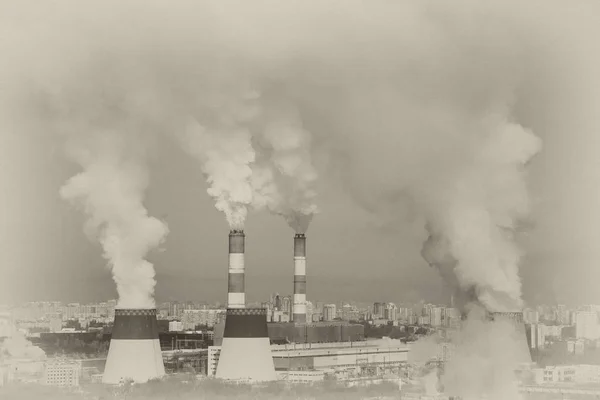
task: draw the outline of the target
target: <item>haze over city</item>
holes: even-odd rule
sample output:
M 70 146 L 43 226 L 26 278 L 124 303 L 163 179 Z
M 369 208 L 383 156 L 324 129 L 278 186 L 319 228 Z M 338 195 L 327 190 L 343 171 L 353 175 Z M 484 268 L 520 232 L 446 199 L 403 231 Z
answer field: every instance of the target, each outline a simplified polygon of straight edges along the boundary
M 498 112 L 510 105 L 510 118 L 541 139 L 541 151 L 531 159 L 527 181 L 532 210 L 517 240 L 525 256 L 520 262 L 524 299 L 529 302 L 583 303 L 600 301 L 596 289 L 599 233 L 597 228 L 598 170 L 597 165 L 599 84 L 597 52 L 593 48 L 596 14 L 584 10 L 591 2 L 581 2 L 581 7 L 567 9 L 559 2 L 531 2 L 526 5 L 464 3 L 468 13 L 444 7 L 445 18 L 426 8 L 396 15 L 405 23 L 395 40 L 371 26 L 389 6 L 364 9 L 356 2 L 343 8 L 349 22 L 327 19 L 331 9 L 325 6 L 316 28 L 310 35 L 301 21 L 275 41 L 280 24 L 266 30 L 260 21 L 271 18 L 247 7 L 239 8 L 248 17 L 243 24 L 217 7 L 212 10 L 224 26 L 236 25 L 246 30 L 246 38 L 224 34 L 197 46 L 209 49 L 230 40 L 227 56 L 252 66 L 247 76 L 273 73 L 272 79 L 289 85 L 293 76 L 312 85 L 301 90 L 291 85 L 305 129 L 315 135 L 313 161 L 319 176 L 315 184 L 319 211 L 309 230 L 311 296 L 338 300 L 353 296 L 371 300 L 376 293 L 392 301 L 447 300 L 439 274 L 421 258 L 421 246 L 426 237 L 424 211 L 411 205 L 409 169 L 417 179 L 431 180 L 455 162 L 457 141 L 441 139 L 465 124 L 447 119 L 444 113 L 477 116 L 483 103 Z M 22 36 L 23 45 L 3 44 L 8 56 L 3 58 L 3 117 L 1 166 L 2 180 L 2 302 L 34 300 L 97 301 L 115 296 L 115 288 L 99 245 L 83 234 L 84 215 L 59 196 L 59 188 L 81 169 L 65 156 L 64 140 L 47 126 L 36 95 L 63 85 L 65 105 L 82 95 L 93 109 L 100 93 L 118 96 L 122 89 L 100 83 L 114 75 L 135 91 L 138 84 L 147 84 L 150 96 L 163 94 L 164 85 L 175 84 L 174 75 L 184 80 L 204 57 L 188 44 L 175 45 L 182 37 L 202 32 L 201 25 L 182 16 L 191 4 L 167 10 L 158 3 L 140 10 L 134 3 L 118 18 L 111 2 L 85 10 L 68 2 L 54 10 L 41 5 L 28 15 L 26 2 L 3 15 L 3 30 Z M 223 300 L 226 222 L 206 192 L 207 186 L 200 165 L 167 135 L 156 135 L 149 163 L 149 185 L 144 201 L 150 215 L 166 221 L 169 232 L 159 250 L 148 253 L 157 270 L 157 296 L 162 299 L 207 297 Z M 275 285 L 282 292 L 289 286 L 289 227 L 267 211 L 249 211 L 245 230 L 250 234 L 247 249 L 248 298 L 265 297 Z M 352 26 L 351 20 L 365 28 L 353 51 L 367 63 L 354 65 L 348 47 L 334 35 L 328 64 L 289 67 L 283 45 L 286 41 L 311 63 L 330 43 L 308 49 L 321 33 L 331 28 L 340 35 Z M 93 13 L 96 26 L 115 24 L 111 35 L 102 38 L 92 29 L 80 32 L 87 42 L 78 43 L 67 29 L 46 39 L 50 53 L 38 50 L 45 31 L 58 21 L 83 21 Z M 311 111 L 303 99 L 329 92 L 316 82 L 321 78 L 350 89 L 352 102 L 343 103 L 330 91 L 335 106 L 313 102 Z M 150 40 L 118 25 L 134 14 L 147 26 L 162 26 L 162 44 L 154 55 Z M 186 59 L 185 64 L 156 68 L 143 57 L 158 56 Z M 297 5 L 272 11 L 283 18 L 296 7 L 310 19 L 306 6 Z M 335 83 L 330 72 L 343 65 L 350 71 Z M 428 31 L 430 23 L 445 27 L 445 38 Z M 89 93 L 77 91 L 81 82 L 95 83 Z M 134 83 L 134 66 L 148 73 Z M 277 53 L 281 58 L 266 69 L 264 62 Z M 104 64 L 88 69 L 87 56 Z M 268 38 L 274 39 L 259 46 L 246 44 Z M 12 74 L 20 62 L 24 63 L 16 80 Z M 59 62 L 61 51 L 74 57 Z M 432 120 L 441 126 L 418 126 Z M 224 74 L 235 76 L 236 70 L 229 67 Z M 475 48 L 479 55 L 463 55 Z M 119 42 L 109 53 L 104 48 Z M 381 45 L 368 51 L 368 43 Z M 398 68 L 391 76 L 385 68 Z M 416 144 L 433 144 L 433 150 Z M 65 71 L 74 72 L 69 82 Z M 478 34 L 485 25 L 487 35 Z M 250 50 L 236 53 L 236 47 Z
M 141 1 L 0 1 L 0 394 L 19 387 L 57 386 L 77 395 L 133 389 L 137 395 L 154 385 L 163 389 L 186 373 L 190 378 L 178 390 L 202 391 L 214 384 L 304 385 L 333 381 L 331 388 L 383 385 L 403 399 L 501 400 L 572 394 L 600 394 L 600 272 L 600 158 L 600 51 L 600 5 L 594 1 L 372 1 L 309 2 L 297 0 Z

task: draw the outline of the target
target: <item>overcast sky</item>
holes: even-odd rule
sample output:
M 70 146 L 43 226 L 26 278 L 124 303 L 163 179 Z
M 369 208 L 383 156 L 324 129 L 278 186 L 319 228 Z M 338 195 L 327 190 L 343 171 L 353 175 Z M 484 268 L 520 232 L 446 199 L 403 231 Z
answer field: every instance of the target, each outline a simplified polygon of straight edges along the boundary
M 78 301 L 102 300 L 115 297 L 115 288 L 98 245 L 89 241 L 82 232 L 83 216 L 59 198 L 58 187 L 77 169 L 65 161 L 61 152 L 39 137 L 33 138 L 5 136 L 8 140 L 2 148 L 2 180 L 4 188 L 2 215 L 2 301 L 51 300 Z M 395 301 L 444 300 L 440 295 L 441 282 L 437 274 L 419 256 L 425 233 L 409 221 L 386 229 L 354 203 L 335 182 L 321 182 L 319 186 L 319 204 L 322 210 L 308 232 L 308 299 L 372 301 Z M 561 155 L 560 167 L 552 167 L 560 150 L 560 143 L 546 143 L 544 153 L 534 162 L 531 183 L 534 196 L 539 203 L 536 209 L 536 225 L 524 244 L 527 255 L 522 266 L 526 299 L 545 301 L 580 302 L 600 301 L 595 290 L 599 254 L 593 246 L 594 241 L 600 239 L 595 218 L 598 199 L 598 169 L 592 170 L 597 161 L 595 153 L 584 146 L 570 156 Z M 164 247 L 166 252 L 153 254 L 158 276 L 157 293 L 161 299 L 225 300 L 226 291 L 228 226 L 206 193 L 206 185 L 194 162 L 166 140 L 160 156 L 152 165 L 152 181 L 147 201 L 150 214 L 166 218 L 171 232 Z M 271 292 L 291 293 L 293 277 L 292 242 L 293 231 L 281 220 L 264 212 L 250 215 L 247 225 L 247 289 L 250 299 L 266 299 Z M 569 194 L 561 193 L 556 184 L 569 188 Z
M 419 252 L 426 237 L 423 215 L 402 200 L 402 182 L 416 187 L 456 166 L 463 151 L 455 141 L 486 105 L 512 108 L 510 118 L 541 137 L 544 147 L 531 163 L 527 182 L 531 193 L 532 219 L 518 240 L 524 255 L 520 265 L 526 302 L 599 302 L 600 219 L 599 98 L 597 27 L 591 3 L 583 1 L 581 9 L 568 9 L 549 1 L 542 12 L 535 1 L 516 12 L 500 1 L 488 10 L 469 0 L 460 1 L 473 15 L 413 3 L 405 11 L 382 2 L 369 13 L 354 1 L 339 15 L 326 6 L 322 13 L 307 6 L 276 10 L 275 14 L 240 8 L 239 14 L 219 14 L 223 26 L 212 44 L 209 20 L 203 24 L 190 20 L 190 2 L 178 9 L 139 8 L 139 30 L 123 23 L 122 14 L 104 5 L 94 12 L 67 6 L 55 15 L 31 15 L 13 6 L 5 15 L 12 17 L 2 49 L 17 58 L 3 57 L 0 83 L 12 85 L 0 100 L 3 108 L 0 141 L 0 303 L 34 300 L 97 301 L 116 297 L 116 290 L 99 245 L 83 235 L 84 215 L 59 197 L 59 188 L 81 168 L 66 158 L 62 142 L 39 121 L 29 124 L 27 96 L 54 89 L 75 106 L 88 93 L 127 93 L 128 86 L 105 85 L 104 68 L 122 76 L 128 85 L 136 75 L 135 64 L 149 59 L 130 57 L 132 47 L 156 56 L 155 78 L 173 73 L 163 84 L 169 87 L 176 75 L 186 85 L 208 54 L 194 48 L 196 38 L 200 49 L 222 48 L 252 62 L 252 74 L 280 81 L 306 111 L 301 122 L 320 140 L 330 140 L 328 149 L 350 153 L 348 172 L 340 173 L 334 152 L 323 151 L 314 161 L 320 177 L 317 184 L 319 212 L 308 231 L 308 299 L 331 301 L 448 301 L 438 274 L 423 261 Z M 210 197 L 199 164 L 163 134 L 150 162 L 150 183 L 145 202 L 150 214 L 167 221 L 170 232 L 161 252 L 150 253 L 157 270 L 157 299 L 226 300 L 228 225 Z M 246 223 L 247 289 L 249 300 L 264 300 L 271 292 L 291 293 L 293 281 L 293 232 L 282 220 L 264 212 L 250 214 Z M 58 47 L 43 47 L 44 29 L 65 25 L 79 11 L 82 19 L 114 22 L 80 37 L 65 29 L 68 45 L 80 45 L 107 65 L 86 69 L 72 47 L 62 47 L 60 32 L 48 42 Z M 153 40 L 158 40 L 169 53 L 154 54 Z M 15 76 L 30 78 L 23 87 L 12 83 Z M 159 17 L 168 11 L 168 24 L 158 24 Z M 298 16 L 289 30 L 284 17 Z M 15 119 L 11 105 L 18 103 L 20 113 Z M 439 131 L 451 139 L 434 141 Z M 270 39 L 269 46 L 247 46 Z M 362 32 L 362 36 L 348 39 L 349 32 Z M 228 30 L 229 23 L 246 29 Z M 115 41 L 123 34 L 132 41 Z M 336 84 L 343 90 L 329 93 Z

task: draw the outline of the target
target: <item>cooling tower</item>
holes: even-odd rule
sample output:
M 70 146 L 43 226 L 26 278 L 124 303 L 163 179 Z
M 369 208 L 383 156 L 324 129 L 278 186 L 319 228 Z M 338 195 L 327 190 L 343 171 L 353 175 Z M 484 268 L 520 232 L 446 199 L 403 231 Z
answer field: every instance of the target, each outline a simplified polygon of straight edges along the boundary
M 231 309 L 227 310 L 224 334 L 215 377 L 223 379 L 238 381 L 263 382 L 277 380 L 270 345 L 267 327 L 267 310 L 261 308 Z
M 298 323 L 306 323 L 306 238 L 304 234 L 296 234 L 294 238 L 294 274 L 293 317 L 293 322 Z
M 215 377 L 226 380 L 259 382 L 272 381 L 277 379 L 270 347 L 267 325 L 267 310 L 260 308 L 245 308 L 244 265 L 245 236 L 243 231 L 233 230 L 229 235 L 228 305 L 222 342 Z
M 116 309 L 109 350 L 102 382 L 109 384 L 117 384 L 124 380 L 132 380 L 136 383 L 143 383 L 155 378 L 159 378 L 165 375 L 163 360 L 159 341 L 158 328 L 155 309 Z
M 527 363 L 531 363 L 532 361 L 531 355 L 527 339 L 527 335 L 523 318 L 523 312 L 494 312 L 488 314 L 488 318 L 493 321 L 506 321 L 511 323 L 514 327 L 514 339 L 518 346 L 519 353 L 523 357 L 518 362 Z

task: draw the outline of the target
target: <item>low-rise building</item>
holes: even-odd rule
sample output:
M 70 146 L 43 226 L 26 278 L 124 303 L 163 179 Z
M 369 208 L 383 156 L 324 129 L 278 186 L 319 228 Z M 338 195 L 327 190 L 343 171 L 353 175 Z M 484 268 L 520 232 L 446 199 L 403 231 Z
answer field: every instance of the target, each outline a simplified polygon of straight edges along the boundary
M 182 322 L 178 321 L 170 321 L 169 324 L 169 331 L 172 332 L 179 332 L 183 331 L 184 327 L 184 325 Z
M 565 365 L 563 366 L 548 366 L 544 368 L 537 368 L 532 370 L 534 378 L 536 384 L 574 383 L 600 383 L 600 365 Z
M 42 380 L 42 384 L 53 386 L 62 386 L 60 387 L 69 386 L 71 387 L 79 385 L 82 369 L 81 362 L 69 360 L 52 360 L 46 362 Z

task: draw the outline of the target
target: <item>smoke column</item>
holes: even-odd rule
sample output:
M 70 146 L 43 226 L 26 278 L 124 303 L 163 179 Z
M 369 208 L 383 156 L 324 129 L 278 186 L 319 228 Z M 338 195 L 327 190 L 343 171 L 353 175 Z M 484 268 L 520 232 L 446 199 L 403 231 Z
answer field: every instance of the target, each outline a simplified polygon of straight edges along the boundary
M 231 229 L 243 229 L 249 208 L 254 202 L 254 193 L 251 164 L 255 161 L 255 152 L 251 142 L 252 134 L 247 125 L 256 116 L 258 111 L 255 97 L 251 92 L 232 104 L 220 104 L 206 112 L 211 117 L 205 122 L 199 119 L 191 120 L 182 138 L 182 142 L 187 151 L 199 161 L 203 172 L 209 185 L 208 194 L 214 199 L 216 208 L 224 213 Z
M 270 101 L 263 115 L 265 123 L 257 136 L 256 145 L 258 155 L 257 161 L 253 167 L 253 185 L 255 193 L 255 207 L 259 209 L 265 207 L 274 214 L 281 215 L 296 233 L 305 233 L 313 217 L 318 211 L 316 204 L 316 193 L 314 186 L 317 176 L 317 172 L 312 162 L 311 145 L 311 135 L 303 127 L 297 112 L 290 106 L 286 106 Z
M 148 173 L 143 159 L 139 159 L 129 146 L 139 146 L 139 143 L 127 143 L 127 135 L 113 132 L 103 132 L 73 139 L 69 143 L 69 155 L 82 167 L 83 171 L 69 179 L 60 192 L 61 196 L 81 208 L 87 215 L 86 231 L 92 236 L 96 236 L 103 248 L 105 257 L 111 268 L 119 296 L 118 308 L 154 308 L 155 304 L 154 300 L 155 272 L 152 264 L 144 259 L 148 252 L 162 243 L 168 232 L 166 225 L 158 219 L 149 216 L 143 204 L 144 193 L 149 183 Z
M 474 291 L 475 299 L 491 311 L 514 311 L 522 309 L 521 286 L 518 271 L 520 252 L 515 242 L 515 226 L 519 219 L 526 217 L 530 207 L 524 167 L 540 149 L 540 140 L 529 131 L 518 125 L 499 120 L 487 129 L 477 143 L 479 147 L 474 149 L 473 160 L 456 174 L 453 182 L 440 190 L 433 198 L 427 193 L 421 193 L 427 199 L 429 223 L 427 227 L 430 238 L 424 243 L 423 255 L 431 265 L 435 265 L 450 284 L 456 284 L 451 275 L 456 275 L 458 288 L 463 292 Z

